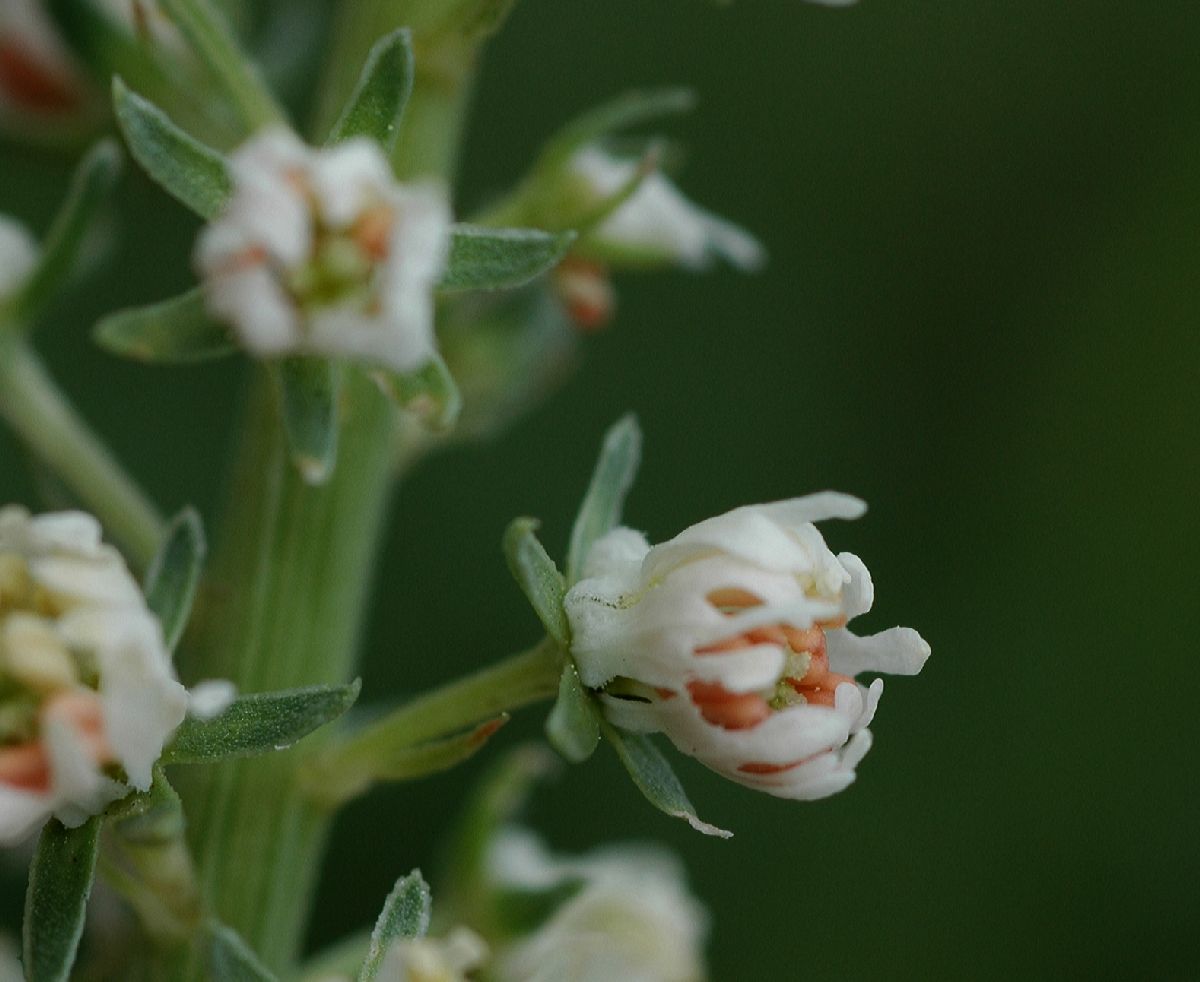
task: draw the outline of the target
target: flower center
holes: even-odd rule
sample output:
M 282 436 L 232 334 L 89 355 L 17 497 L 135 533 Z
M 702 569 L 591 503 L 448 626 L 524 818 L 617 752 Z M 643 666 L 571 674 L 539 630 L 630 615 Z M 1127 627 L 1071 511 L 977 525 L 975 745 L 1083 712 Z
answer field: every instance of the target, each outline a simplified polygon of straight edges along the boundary
M 695 649 L 698 655 L 717 655 L 765 644 L 777 645 L 785 650 L 785 666 L 772 692 L 731 693 L 719 683 L 694 681 L 687 685 L 689 693 L 706 721 L 729 730 L 747 729 L 758 725 L 775 711 L 799 704 L 834 706 L 837 686 L 854 681 L 850 677 L 830 671 L 824 630 L 844 625 L 845 621 L 839 618 L 800 629 L 784 622 L 754 628 L 712 644 Z M 735 588 L 711 592 L 706 599 L 726 616 L 763 603 L 760 599 L 747 591 Z
M 375 268 L 388 257 L 395 216 L 393 210 L 384 204 L 364 210 L 352 225 L 341 230 L 319 225 L 314 232 L 313 248 L 309 259 L 286 275 L 286 285 L 302 306 L 307 308 L 350 305 L 369 314 L 378 313 L 378 296 L 374 288 Z

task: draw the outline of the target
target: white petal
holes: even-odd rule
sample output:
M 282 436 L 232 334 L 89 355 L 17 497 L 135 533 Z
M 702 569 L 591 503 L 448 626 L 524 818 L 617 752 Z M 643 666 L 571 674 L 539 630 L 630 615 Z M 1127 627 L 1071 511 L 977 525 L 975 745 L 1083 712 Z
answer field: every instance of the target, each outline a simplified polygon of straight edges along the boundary
M 212 719 L 224 712 L 237 698 L 237 689 L 232 681 L 224 679 L 202 680 L 188 690 L 188 699 L 187 714 L 193 718 L 201 720 Z
M 301 349 L 304 342 L 298 313 L 291 299 L 271 272 L 263 266 L 255 265 L 229 271 L 206 281 L 205 302 L 214 316 L 233 327 L 243 345 L 252 352 L 267 357 Z
M 379 204 L 388 194 L 394 181 L 391 169 L 379 145 L 366 137 L 352 139 L 313 155 L 311 162 L 311 177 L 314 193 L 323 221 L 335 228 L 344 228 L 352 224 L 366 207 Z
M 0 847 L 10 847 L 20 843 L 49 818 L 53 811 L 53 800 L 49 795 L 13 788 L 0 783 Z
M 76 827 L 126 793 L 126 788 L 102 774 L 98 769 L 83 742 L 71 723 L 47 712 L 42 718 L 42 736 L 50 760 L 54 814 L 67 827 Z
M 644 534 L 625 527 L 619 527 L 612 530 L 594 542 L 588 553 L 583 572 L 583 579 L 593 578 L 606 575 L 611 571 L 620 571 L 625 575 L 632 573 L 635 578 L 650 547 Z
M 862 672 L 875 671 L 898 675 L 915 675 L 921 670 L 930 653 L 930 647 L 914 629 L 895 627 L 871 636 L 859 637 L 844 629 L 827 631 L 826 636 L 830 666 L 835 672 L 853 676 Z
M 837 558 L 849 576 L 849 580 L 842 589 L 842 612 L 848 620 L 865 613 L 872 608 L 874 597 L 874 586 L 868 569 L 859 557 L 849 552 L 841 552 Z

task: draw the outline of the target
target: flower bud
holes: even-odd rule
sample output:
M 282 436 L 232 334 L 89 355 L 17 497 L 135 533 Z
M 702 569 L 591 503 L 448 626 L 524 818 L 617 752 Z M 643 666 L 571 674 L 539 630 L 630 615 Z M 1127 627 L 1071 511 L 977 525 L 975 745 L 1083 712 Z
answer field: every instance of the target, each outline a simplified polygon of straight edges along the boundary
M 174 676 L 158 624 L 118 552 L 102 542 L 99 523 L 81 512 L 31 516 L 23 508 L 0 508 L 0 844 L 14 844 L 52 815 L 73 827 L 133 789 L 146 790 L 152 782 L 152 767 L 186 710 L 187 694 Z
M 584 685 L 601 690 L 606 714 L 615 725 L 636 732 L 663 731 L 678 749 L 732 780 L 785 798 L 814 799 L 840 791 L 853 780 L 855 766 L 870 746 L 869 725 L 882 692 L 882 679 L 863 687 L 853 678 L 862 672 L 918 673 L 930 651 L 916 631 L 901 627 L 858 638 L 844 625 L 872 607 L 873 585 L 864 563 L 851 553 L 833 554 L 813 523 L 830 518 L 856 519 L 866 509 L 861 501 L 842 494 L 824 493 L 772 504 L 744 507 L 696 525 L 652 549 L 641 534 L 620 527 L 598 541 L 589 555 L 583 578 L 568 592 L 564 605 L 572 628 L 572 653 Z
M 398 185 L 382 150 L 372 141 L 360 137 L 326 149 L 307 148 L 288 130 L 274 127 L 257 135 L 231 156 L 233 192 L 223 213 L 200 234 L 196 256 L 211 313 L 230 324 L 245 348 L 261 357 L 312 354 L 374 362 L 403 373 L 421 368 L 435 352 L 433 290 L 444 269 L 449 247 L 451 214 L 442 192 L 430 184 Z
M 35 240 L 24 226 L 10 218 L 0 215 L 0 301 L 18 290 L 32 271 L 36 263 L 38 250 Z
M 552 858 L 533 835 L 522 830 L 508 829 L 502 832 L 489 848 L 489 874 L 496 888 L 520 893 L 547 892 L 577 884 L 577 890 L 532 932 L 497 950 L 491 976 L 501 982 L 569 979 L 573 982 L 698 982 L 705 977 L 702 950 L 707 928 L 707 914 L 687 889 L 680 864 L 670 853 L 651 847 L 610 847 L 579 858 Z

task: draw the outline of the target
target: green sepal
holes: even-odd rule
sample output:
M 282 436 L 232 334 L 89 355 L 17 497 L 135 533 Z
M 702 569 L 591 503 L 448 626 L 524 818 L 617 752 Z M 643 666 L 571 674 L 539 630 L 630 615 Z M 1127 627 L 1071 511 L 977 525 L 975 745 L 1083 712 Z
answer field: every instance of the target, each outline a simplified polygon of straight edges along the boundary
M 352 94 L 330 134 L 328 142 L 333 144 L 358 136 L 365 136 L 374 140 L 390 153 L 396 142 L 404 112 L 413 88 L 414 68 L 411 32 L 403 28 L 382 37 L 371 49 Z
M 77 269 L 96 225 L 97 214 L 107 200 L 120 172 L 122 154 L 113 139 L 104 139 L 92 147 L 75 170 L 67 195 L 42 244 L 37 263 L 17 295 L 8 302 L 11 318 L 25 323 L 34 318 L 54 294 L 62 289 Z
M 338 364 L 315 357 L 295 357 L 279 361 L 276 374 L 280 395 L 280 411 L 293 463 L 307 483 L 316 485 L 323 484 L 332 474 L 336 461 L 339 432 L 338 404 L 341 390 L 341 368 Z
M 564 666 L 560 680 L 558 696 L 545 723 L 545 734 L 551 745 L 570 763 L 580 763 L 588 759 L 595 750 L 600 738 L 598 715 L 592 698 L 584 688 L 574 664 L 569 661 Z
M 401 373 L 381 367 L 368 368 L 367 373 L 379 386 L 385 395 L 406 411 L 416 416 L 426 426 L 437 433 L 450 430 L 456 423 L 462 408 L 461 396 L 456 382 L 442 358 L 436 352 L 425 365 L 413 372 Z
M 237 349 L 228 329 L 209 315 L 201 288 L 197 287 L 183 294 L 160 302 L 115 312 L 104 317 L 93 328 L 92 336 L 95 343 L 113 355 L 143 362 L 159 364 L 190 364 L 232 355 Z
M 573 231 L 550 233 L 532 229 L 510 228 L 492 228 L 457 223 L 452 230 L 451 248 L 446 270 L 437 288 L 444 292 L 507 289 L 519 287 L 552 268 L 566 255 L 576 237 Z
M 188 622 L 207 550 L 202 520 L 194 509 L 186 508 L 172 520 L 160 549 L 152 561 L 145 578 L 144 591 L 148 607 L 159 618 L 168 652 L 174 650 Z
M 134 793 L 110 807 L 106 813 L 106 834 L 116 834 L 121 838 L 137 844 L 149 844 L 173 841 L 183 834 L 185 826 L 181 798 L 166 778 L 161 768 L 156 765 L 151 786 L 147 791 Z
M 213 719 L 186 718 L 176 731 L 174 739 L 163 755 L 163 764 L 196 764 L 257 755 L 286 749 L 304 737 L 340 716 L 354 704 L 362 684 L 357 680 L 350 684 L 341 686 L 320 686 L 241 696 Z
M 94 816 L 77 828 L 68 829 L 56 819 L 51 819 L 42 829 L 30 869 L 23 924 L 23 960 L 27 982 L 67 982 L 83 930 L 87 904 L 94 879 L 102 820 L 102 816 Z
M 112 94 L 117 121 L 132 155 L 152 179 L 183 204 L 205 219 L 211 220 L 219 214 L 229 196 L 232 185 L 226 158 L 216 150 L 203 144 L 179 127 L 157 106 L 128 88 L 120 77 L 113 77 Z
M 232 929 L 214 921 L 207 926 L 204 939 L 209 973 L 208 978 L 213 982 L 276 982 L 277 977 L 265 967 L 243 939 Z
M 623 731 L 602 720 L 601 724 L 605 736 L 612 744 L 634 783 L 652 805 L 670 816 L 683 819 L 694 829 L 704 834 L 721 838 L 730 838 L 732 833 L 700 820 L 686 793 L 667 760 L 648 736 Z
M 368 952 L 358 976 L 359 982 L 374 982 L 379 976 L 379 972 L 388 951 L 396 941 L 423 937 L 429 929 L 432 903 L 430 888 L 418 869 L 397 881 L 387 899 L 372 932 Z
M 413 780 L 449 770 L 474 756 L 510 718 L 509 714 L 501 713 L 462 732 L 449 736 L 357 759 L 351 754 L 338 754 L 335 749 L 328 761 L 318 757 L 307 765 L 303 779 L 313 798 L 328 807 L 339 806 L 364 793 L 375 783 Z
M 695 106 L 695 97 L 691 90 L 684 88 L 662 88 L 658 89 L 631 91 L 587 112 L 570 122 L 549 140 L 539 156 L 536 167 L 540 171 L 557 171 L 580 149 L 616 131 L 669 115 L 687 112 Z
M 572 530 L 567 561 L 567 582 L 568 588 L 580 579 L 589 552 L 596 541 L 620 523 L 624 501 L 636 475 L 641 455 L 641 432 L 635 416 L 628 414 L 616 422 L 606 433 L 595 469 Z
M 562 605 L 566 589 L 563 577 L 535 534 L 540 524 L 536 519 L 524 517 L 512 520 L 503 536 L 503 546 L 510 571 L 532 606 L 539 619 L 552 638 L 564 647 L 570 644 L 570 628 Z

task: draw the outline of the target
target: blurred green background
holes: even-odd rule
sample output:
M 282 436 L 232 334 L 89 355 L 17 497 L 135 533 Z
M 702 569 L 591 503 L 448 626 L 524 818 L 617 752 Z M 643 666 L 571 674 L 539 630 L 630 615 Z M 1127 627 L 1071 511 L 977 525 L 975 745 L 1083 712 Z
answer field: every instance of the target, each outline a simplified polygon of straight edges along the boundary
M 872 504 L 862 522 L 826 528 L 831 545 L 861 554 L 874 572 L 878 602 L 862 627 L 917 626 L 935 652 L 920 678 L 890 680 L 856 786 L 829 801 L 790 804 L 728 784 L 684 760 L 678 767 L 703 817 L 737 832 L 729 843 L 704 839 L 646 807 L 607 751 L 542 788 L 529 815 L 557 848 L 576 850 L 619 838 L 657 839 L 679 850 L 714 917 L 710 954 L 714 979 L 975 978 L 1186 978 L 1197 972 L 1196 600 L 1200 266 L 1200 12 L 1193 0 L 1132 4 L 1078 0 L 870 0 L 843 11 L 787 0 L 746 0 L 727 8 L 686 0 L 524 0 L 485 62 L 463 171 L 462 202 L 470 207 L 518 176 L 542 139 L 569 115 L 631 85 L 690 82 L 702 97 L 699 111 L 670 130 L 689 148 L 683 181 L 691 195 L 759 233 L 773 257 L 763 274 L 623 278 L 618 322 L 591 342 L 581 374 L 501 440 L 432 458 L 402 489 L 385 546 L 364 671 L 370 697 L 420 690 L 531 642 L 537 627 L 505 570 L 497 541 L 511 516 L 542 516 L 548 545 L 560 552 L 604 426 L 635 408 L 646 431 L 646 460 L 626 518 L 658 539 L 731 506 L 830 487 L 855 492 Z M 46 324 L 44 350 L 64 385 L 166 508 L 194 500 L 215 517 L 240 376 L 237 366 L 158 372 L 115 362 L 90 348 L 85 333 L 98 313 L 186 286 L 194 224 L 134 173 L 122 185 L 119 257 Z M 339 821 L 312 938 L 320 944 L 370 920 L 395 877 L 415 865 L 434 866 L 439 840 L 487 760 L 438 778 L 373 794 Z M 4 149 L 0 207 L 42 228 L 67 167 L 48 155 Z M 35 500 L 18 447 L 0 434 L 0 500 Z M 496 739 L 495 752 L 538 730 L 541 713 L 528 711 Z

